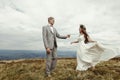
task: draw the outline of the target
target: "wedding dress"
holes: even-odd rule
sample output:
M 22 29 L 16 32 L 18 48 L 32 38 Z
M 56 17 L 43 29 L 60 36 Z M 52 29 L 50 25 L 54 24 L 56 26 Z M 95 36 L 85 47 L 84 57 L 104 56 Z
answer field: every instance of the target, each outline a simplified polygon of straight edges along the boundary
M 84 35 L 80 35 L 78 39 L 79 43 L 78 45 L 77 56 L 77 65 L 76 70 L 78 70 L 82 71 L 86 70 L 91 67 L 94 66 L 101 61 L 106 61 L 112 58 L 116 57 L 116 56 L 118 52 L 118 50 L 117 49 L 113 49 L 109 47 L 105 46 L 98 42 L 90 42 L 86 44 L 84 43 L 85 37 L 84 39 Z

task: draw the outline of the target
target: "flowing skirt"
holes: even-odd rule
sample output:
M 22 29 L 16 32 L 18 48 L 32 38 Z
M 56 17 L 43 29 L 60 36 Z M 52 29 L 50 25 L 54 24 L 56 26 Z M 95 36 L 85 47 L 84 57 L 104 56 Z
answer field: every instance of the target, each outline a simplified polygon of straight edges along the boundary
M 83 43 L 85 42 L 80 42 L 79 45 L 77 52 L 77 66 L 76 70 L 78 70 L 82 71 L 86 70 L 91 67 L 94 66 L 101 61 L 106 61 L 112 58 L 116 57 L 116 56 L 118 52 L 118 50 L 116 49 L 114 49 L 104 46 L 98 42 L 91 43 L 85 44 Z

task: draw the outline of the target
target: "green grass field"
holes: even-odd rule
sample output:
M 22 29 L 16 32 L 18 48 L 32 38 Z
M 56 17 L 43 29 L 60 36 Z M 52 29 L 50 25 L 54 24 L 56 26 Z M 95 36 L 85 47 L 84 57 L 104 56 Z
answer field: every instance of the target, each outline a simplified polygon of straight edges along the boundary
M 96 69 L 94 70 L 90 69 L 86 71 L 80 72 L 78 72 L 75 70 L 76 66 L 76 59 L 72 59 L 68 58 L 70 59 L 58 59 L 58 61 L 55 71 L 53 71 L 57 74 L 52 74 L 52 76 L 51 78 L 47 78 L 45 75 L 45 60 L 43 59 L 33 59 L 23 60 L 7 61 L 0 61 L 0 80 L 120 80 L 120 61 L 119 57 L 118 59 L 113 59 L 106 62 L 102 62 L 97 65 L 96 64 Z

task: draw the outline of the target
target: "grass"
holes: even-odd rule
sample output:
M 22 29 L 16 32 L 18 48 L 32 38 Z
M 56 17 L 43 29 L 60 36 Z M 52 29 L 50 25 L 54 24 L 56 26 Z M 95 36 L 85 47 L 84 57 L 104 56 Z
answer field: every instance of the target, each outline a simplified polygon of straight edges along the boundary
M 113 59 L 106 62 L 102 62 L 96 65 L 96 69 L 94 70 L 88 69 L 90 70 L 79 72 L 75 70 L 76 66 L 76 59 L 72 59 L 70 58 L 68 59 L 58 59 L 57 65 L 55 71 L 53 71 L 57 74 L 52 74 L 52 77 L 50 78 L 46 77 L 45 74 L 45 60 L 43 59 L 33 59 L 21 60 L 5 61 L 0 61 L 0 80 L 120 80 L 120 58 L 116 59 Z

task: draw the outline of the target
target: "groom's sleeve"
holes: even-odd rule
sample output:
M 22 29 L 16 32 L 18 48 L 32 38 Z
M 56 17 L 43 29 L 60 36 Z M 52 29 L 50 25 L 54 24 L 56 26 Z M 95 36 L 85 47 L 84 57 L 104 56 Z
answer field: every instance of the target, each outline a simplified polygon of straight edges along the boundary
M 43 40 L 45 48 L 48 48 L 47 36 L 47 32 L 46 27 L 42 27 L 42 30 Z
M 62 39 L 66 39 L 68 37 L 60 35 L 57 31 L 56 29 L 56 37 Z

